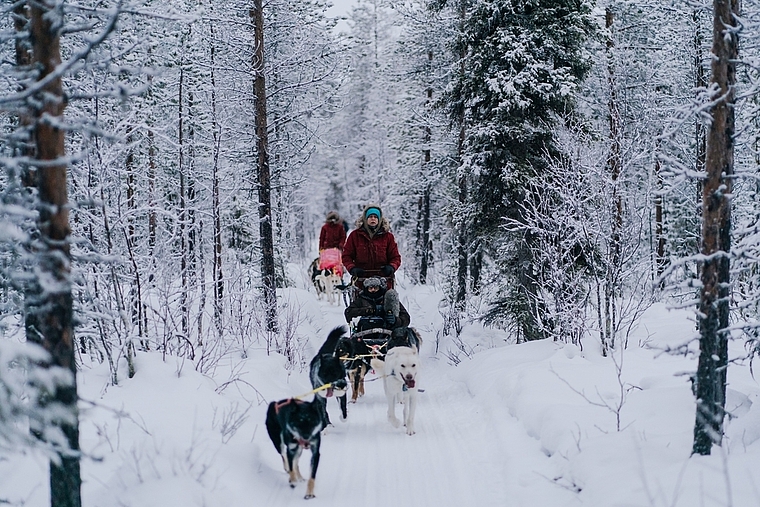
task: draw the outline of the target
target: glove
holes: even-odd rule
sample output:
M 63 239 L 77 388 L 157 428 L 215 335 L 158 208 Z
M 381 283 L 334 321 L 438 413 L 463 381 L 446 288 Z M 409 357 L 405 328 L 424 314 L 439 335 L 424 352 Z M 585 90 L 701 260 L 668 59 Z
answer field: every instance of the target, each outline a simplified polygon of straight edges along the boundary
M 392 314 L 389 314 L 385 316 L 385 320 L 386 324 L 390 327 L 394 326 L 396 321 L 396 317 Z
M 355 267 L 350 270 L 350 274 L 354 277 L 359 278 L 364 278 L 366 272 L 362 269 L 357 267 Z
M 392 265 L 385 265 L 380 268 L 380 273 L 381 271 L 382 275 L 387 277 L 392 275 L 395 271 Z

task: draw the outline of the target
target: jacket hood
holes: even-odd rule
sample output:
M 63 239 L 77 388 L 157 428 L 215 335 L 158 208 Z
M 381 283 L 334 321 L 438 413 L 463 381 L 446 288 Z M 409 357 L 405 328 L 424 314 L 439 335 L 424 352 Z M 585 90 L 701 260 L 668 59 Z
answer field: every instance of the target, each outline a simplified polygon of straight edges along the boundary
M 330 211 L 326 216 L 326 223 L 337 223 L 341 221 L 341 219 L 337 212 L 333 211 Z
M 369 204 L 365 206 L 361 214 L 356 221 L 355 224 L 356 229 L 365 229 L 366 222 L 364 218 L 367 210 L 374 207 L 380 209 L 382 214 L 382 209 L 379 205 L 375 204 Z M 383 216 L 380 221 L 376 232 L 390 232 L 390 224 L 388 220 Z

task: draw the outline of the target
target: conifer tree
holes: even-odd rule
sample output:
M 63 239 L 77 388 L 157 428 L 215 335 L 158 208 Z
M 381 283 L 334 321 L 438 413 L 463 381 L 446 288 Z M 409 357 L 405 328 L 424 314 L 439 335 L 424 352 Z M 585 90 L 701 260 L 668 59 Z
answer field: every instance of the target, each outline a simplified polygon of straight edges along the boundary
M 529 0 L 486 0 L 472 4 L 462 26 L 462 39 L 468 42 L 461 72 L 456 72 L 454 80 L 444 99 L 453 118 L 464 115 L 466 119 L 462 164 L 458 171 L 470 174 L 469 202 L 473 209 L 472 236 L 481 238 L 493 258 L 498 247 L 501 271 L 508 278 L 503 286 L 512 288 L 503 294 L 491 313 L 491 318 L 506 318 L 516 324 L 524 340 L 543 338 L 536 321 L 542 305 L 534 274 L 540 267 L 535 264 L 532 254 L 530 234 L 507 235 L 502 228 L 505 218 L 520 220 L 520 203 L 525 197 L 525 190 L 530 180 L 543 176 L 547 158 L 558 155 L 552 133 L 560 116 L 572 111 L 574 95 L 591 65 L 584 55 L 583 45 L 592 28 L 589 3 L 582 0 Z
M 700 353 L 695 382 L 697 407 L 694 431 L 693 454 L 710 455 L 712 445 L 721 443 L 725 413 L 726 384 L 728 363 L 730 264 L 729 258 L 731 237 L 731 196 L 733 186 L 734 160 L 736 62 L 738 58 L 738 37 L 737 18 L 739 14 L 738 0 L 715 0 L 714 5 L 713 38 L 711 72 L 714 100 L 711 110 L 712 121 L 707 133 L 705 166 L 706 176 L 703 182 L 701 252 L 704 260 L 701 271 L 702 284 L 699 307 Z

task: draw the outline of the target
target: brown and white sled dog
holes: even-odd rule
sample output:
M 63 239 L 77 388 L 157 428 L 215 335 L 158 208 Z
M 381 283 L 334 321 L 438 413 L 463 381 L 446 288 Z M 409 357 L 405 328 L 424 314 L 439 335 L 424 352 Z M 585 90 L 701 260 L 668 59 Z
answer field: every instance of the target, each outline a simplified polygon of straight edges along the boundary
M 389 350 L 385 357 L 385 362 L 378 359 L 372 359 L 371 363 L 373 368 L 383 377 L 383 383 L 388 405 L 388 419 L 393 427 L 399 427 L 400 423 L 395 414 L 395 406 L 397 402 L 403 403 L 403 423 L 406 428 L 407 435 L 415 434 L 414 423 L 418 389 L 416 383 L 419 361 L 419 354 L 415 348 L 401 346 Z

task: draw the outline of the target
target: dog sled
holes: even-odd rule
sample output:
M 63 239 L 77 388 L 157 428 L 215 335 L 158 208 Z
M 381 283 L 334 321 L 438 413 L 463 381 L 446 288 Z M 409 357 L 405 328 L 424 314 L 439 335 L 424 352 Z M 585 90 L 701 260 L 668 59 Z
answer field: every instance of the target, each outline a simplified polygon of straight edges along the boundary
M 381 274 L 380 270 L 365 270 L 364 275 L 361 277 L 352 276 L 350 281 L 346 286 L 339 288 L 343 293 L 343 299 L 345 306 L 349 305 L 356 299 L 363 288 L 364 281 L 370 278 L 383 278 L 386 282 L 386 289 L 394 289 L 395 277 L 392 275 L 387 277 Z
M 383 349 L 392 335 L 392 330 L 385 328 L 385 318 L 378 316 L 365 316 L 359 318 L 355 326 L 353 326 L 349 339 L 352 340 L 361 340 L 371 349 Z
M 335 248 L 331 248 L 320 251 L 318 266 L 318 270 L 329 270 L 342 278 L 343 272 L 343 268 L 340 249 Z
M 421 342 L 421 337 L 414 327 L 399 327 L 392 329 L 387 328 L 383 317 L 375 316 L 362 316 L 351 327 L 350 335 L 343 338 L 338 347 L 338 354 L 345 367 L 349 380 L 349 385 L 352 389 L 351 402 L 356 402 L 358 397 L 364 395 L 364 376 L 373 369 L 371 363 L 372 359 L 384 360 L 387 353 L 392 348 L 401 346 L 419 349 Z

